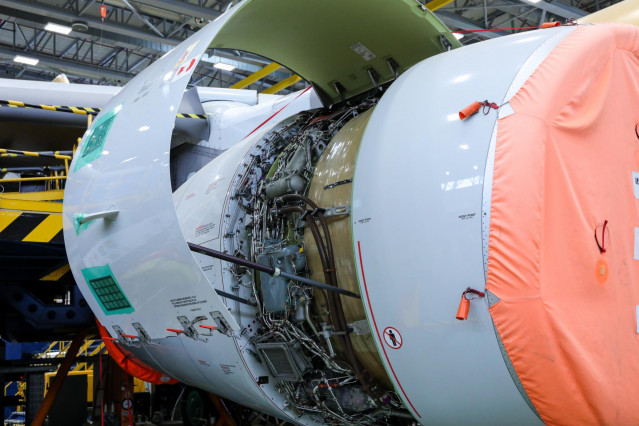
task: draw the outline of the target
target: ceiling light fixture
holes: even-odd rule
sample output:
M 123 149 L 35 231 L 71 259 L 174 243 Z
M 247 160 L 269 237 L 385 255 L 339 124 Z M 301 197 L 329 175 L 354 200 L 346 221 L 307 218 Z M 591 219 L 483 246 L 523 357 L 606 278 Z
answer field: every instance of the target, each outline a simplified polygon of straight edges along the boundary
M 78 32 L 86 32 L 89 28 L 88 23 L 83 21 L 74 21 L 71 25 L 72 30 Z
M 34 58 L 18 55 L 14 58 L 14 62 L 21 63 L 34 66 L 38 64 L 39 60 L 35 58 Z
M 49 22 L 44 28 L 47 31 L 53 32 L 65 35 L 68 35 L 72 30 L 72 28 L 67 26 L 57 24 Z
M 236 67 L 232 65 L 220 62 L 219 62 L 215 64 L 214 65 L 215 68 L 227 71 L 233 71 Z

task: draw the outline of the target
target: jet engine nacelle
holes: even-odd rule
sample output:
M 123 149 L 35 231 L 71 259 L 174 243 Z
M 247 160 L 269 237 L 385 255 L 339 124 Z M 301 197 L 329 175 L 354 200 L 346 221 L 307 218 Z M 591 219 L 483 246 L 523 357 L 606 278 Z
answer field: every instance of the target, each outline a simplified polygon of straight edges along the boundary
M 500 38 L 434 56 L 412 67 L 395 81 L 326 108 L 316 108 L 266 122 L 200 170 L 172 194 L 169 176 L 170 137 L 173 118 L 188 79 L 179 69 L 201 54 L 233 14 L 231 10 L 131 81 L 97 119 L 84 138 L 72 167 L 65 196 L 65 240 L 74 276 L 100 322 L 119 343 L 142 362 L 178 380 L 292 422 L 310 424 L 328 422 L 358 423 L 519 424 L 637 421 L 639 414 L 629 399 L 637 379 L 633 359 L 636 341 L 636 259 L 637 189 L 636 118 L 627 106 L 635 104 L 639 32 L 632 27 L 608 25 L 560 27 Z M 357 293 L 358 299 L 284 277 L 284 273 Z M 237 261 L 225 261 L 190 251 L 187 242 L 234 257 Z M 478 113 L 461 121 L 459 111 L 476 101 L 482 102 Z M 467 321 L 455 319 L 462 299 L 470 300 Z M 274 276 L 247 265 L 243 260 L 274 269 Z

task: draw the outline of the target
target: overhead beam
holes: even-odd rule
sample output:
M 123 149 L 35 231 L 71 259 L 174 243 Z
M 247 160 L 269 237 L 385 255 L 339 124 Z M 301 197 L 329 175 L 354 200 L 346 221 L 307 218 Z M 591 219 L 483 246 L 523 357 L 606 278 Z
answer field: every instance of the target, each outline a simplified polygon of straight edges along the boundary
M 453 2 L 455 0 L 433 0 L 423 5 L 432 12 L 433 12 Z
M 557 1 L 551 2 L 540 1 L 532 0 L 519 0 L 524 3 L 538 8 L 549 13 L 568 19 L 577 19 L 587 15 L 588 13 L 582 10 Z M 509 0 L 505 0 L 509 3 L 514 4 L 519 3 Z
M 292 75 L 292 76 L 284 80 L 283 80 L 260 93 L 264 94 L 274 94 L 279 92 L 285 89 L 302 80 L 301 76 L 296 75 Z
M 220 16 L 221 12 L 208 8 L 201 7 L 196 5 L 185 2 L 173 0 L 135 0 L 137 3 L 174 12 L 177 12 L 184 15 L 207 20 L 213 20 Z
M 277 70 L 282 66 L 274 62 L 263 68 L 231 86 L 230 88 L 235 89 L 242 89 L 247 87 L 251 84 L 259 80 Z
M 164 52 L 179 44 L 182 40 L 171 38 L 164 38 L 143 29 L 111 22 L 106 19 L 103 23 L 101 20 L 85 16 L 80 19 L 85 22 L 91 27 L 116 34 L 122 35 L 139 39 L 166 46 L 159 50 Z M 44 5 L 44 4 L 23 0 L 2 0 L 2 9 L 12 9 L 32 14 L 40 17 L 41 22 L 43 17 L 50 18 L 64 22 L 71 23 L 79 19 L 78 17 L 64 9 Z M 9 12 L 8 15 L 16 16 Z M 40 22 L 36 19 L 35 22 Z
M 12 61 L 16 54 L 21 54 L 39 59 L 38 66 L 45 66 L 58 71 L 89 78 L 97 80 L 102 80 L 107 79 L 115 82 L 124 83 L 131 79 L 134 75 L 129 73 L 114 71 L 114 70 L 87 65 L 41 54 L 33 52 L 26 53 L 21 50 L 16 50 L 4 47 L 0 47 L 0 56 L 8 60 Z
M 450 27 L 459 28 L 466 31 L 477 30 L 487 30 L 474 22 L 457 14 L 439 10 L 435 15 L 445 24 Z M 477 34 L 487 38 L 494 38 L 506 35 L 509 33 L 502 31 L 483 31 Z
M 85 38 L 91 36 L 101 37 L 104 43 L 125 47 L 133 49 L 142 47 L 155 54 L 164 54 L 173 47 L 171 43 L 176 43 L 180 40 L 174 40 L 168 37 L 163 44 L 140 39 L 142 32 L 146 39 L 155 37 L 144 29 L 134 29 L 136 36 L 131 37 L 120 33 L 99 30 L 100 26 L 90 25 L 89 31 L 81 36 Z M 222 61 L 216 58 L 224 58 L 235 62 L 237 69 L 250 73 L 257 71 L 271 62 L 255 55 L 249 54 L 238 56 L 216 48 L 215 53 L 216 61 Z M 0 14 L 5 14 L 14 17 L 16 22 L 35 29 L 43 27 L 49 19 L 33 12 L 33 8 L 25 7 L 19 10 L 4 6 L 4 0 L 0 4 Z M 75 39 L 66 48 L 62 47 L 64 54 L 59 55 L 63 58 L 79 43 L 85 40 Z M 57 13 L 66 14 L 65 21 L 78 20 L 74 15 L 59 9 Z M 276 73 L 278 79 L 286 78 L 288 74 Z M 9 0 L 13 5 L 14 0 Z M 42 10 L 47 14 L 47 9 Z M 81 19 L 88 22 L 86 18 Z M 27 7 L 31 3 L 27 2 Z M 67 36 L 72 40 L 72 36 Z
M 121 0 L 131 11 L 136 17 L 145 23 L 145 25 L 162 38 L 165 38 L 164 34 L 157 29 L 148 19 L 140 14 L 134 7 L 134 6 L 129 3 L 128 0 Z

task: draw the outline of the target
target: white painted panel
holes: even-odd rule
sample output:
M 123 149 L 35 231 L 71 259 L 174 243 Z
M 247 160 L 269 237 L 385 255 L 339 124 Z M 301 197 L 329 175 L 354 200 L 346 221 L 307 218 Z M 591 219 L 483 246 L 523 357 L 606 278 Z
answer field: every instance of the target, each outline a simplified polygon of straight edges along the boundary
M 121 327 L 125 334 L 138 335 L 131 323 L 139 322 L 151 338 L 163 338 L 170 334 L 166 328 L 181 328 L 177 316 L 191 318 L 214 311 L 220 311 L 236 331 L 237 325 L 195 261 L 182 234 L 173 204 L 169 168 L 169 149 L 176 112 L 195 64 L 214 36 L 233 13 L 227 13 L 181 44 L 141 73 L 124 87 L 105 107 L 83 139 L 72 165 L 64 199 L 64 227 L 66 247 L 74 276 L 92 310 L 113 335 L 113 324 Z M 131 306 L 125 313 L 111 312 L 98 302 L 85 279 L 87 269 L 107 266 Z M 74 216 L 115 209 L 119 211 L 116 221 L 96 220 L 78 232 L 74 229 Z M 110 115 L 114 117 L 109 126 L 105 120 Z
M 480 112 L 464 121 L 458 119 L 457 112 L 474 101 L 487 101 L 502 104 L 513 81 L 527 59 L 550 38 L 564 36 L 571 31 L 552 30 L 526 33 L 518 36 L 484 42 L 431 58 L 414 67 L 393 84 L 377 106 L 365 132 L 354 178 L 353 209 L 354 249 L 359 266 L 360 286 L 378 348 L 397 393 L 419 421 L 425 424 L 541 424 L 519 393 L 505 365 L 485 299 L 472 300 L 468 321 L 457 321 L 455 317 L 462 293 L 468 286 L 482 291 L 485 286 L 482 227 L 484 180 L 489 147 L 498 115 L 493 109 L 486 116 Z M 401 338 L 394 341 L 385 333 L 388 329 Z

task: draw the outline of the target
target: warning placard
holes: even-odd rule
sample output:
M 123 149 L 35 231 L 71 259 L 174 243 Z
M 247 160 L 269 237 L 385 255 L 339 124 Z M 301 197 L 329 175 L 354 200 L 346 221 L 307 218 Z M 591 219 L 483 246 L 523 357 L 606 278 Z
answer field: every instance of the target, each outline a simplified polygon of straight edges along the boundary
M 398 349 L 402 347 L 403 342 L 402 337 L 398 330 L 392 327 L 386 327 L 383 332 L 383 337 L 386 344 L 390 347 L 394 349 Z

